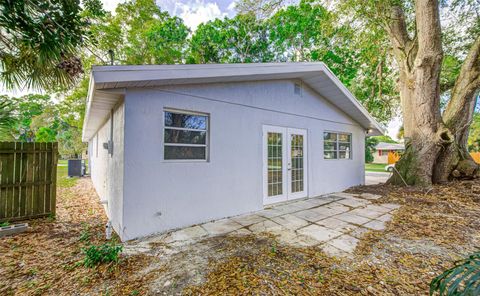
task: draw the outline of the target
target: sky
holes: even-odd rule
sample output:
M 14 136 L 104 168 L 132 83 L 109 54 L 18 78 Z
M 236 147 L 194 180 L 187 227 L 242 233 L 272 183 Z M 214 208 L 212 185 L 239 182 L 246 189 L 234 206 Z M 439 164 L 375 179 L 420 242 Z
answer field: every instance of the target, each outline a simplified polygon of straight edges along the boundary
M 176 1 L 172 0 L 157 0 L 156 2 L 162 10 L 166 10 L 171 14 L 182 18 L 187 26 L 194 30 L 196 29 L 199 24 L 217 18 L 231 17 L 235 15 L 234 4 L 234 0 L 220 0 L 216 1 L 202 0 L 180 0 Z M 124 0 L 102 0 L 105 9 L 113 12 L 118 3 L 124 2 Z

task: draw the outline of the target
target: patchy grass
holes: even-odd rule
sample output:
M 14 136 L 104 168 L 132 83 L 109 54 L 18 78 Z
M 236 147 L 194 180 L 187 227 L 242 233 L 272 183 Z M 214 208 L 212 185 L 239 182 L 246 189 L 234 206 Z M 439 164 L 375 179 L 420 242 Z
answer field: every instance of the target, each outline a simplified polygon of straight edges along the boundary
M 61 188 L 69 188 L 75 186 L 79 178 L 75 177 L 69 177 L 68 174 L 68 167 L 66 166 L 58 166 L 57 169 L 57 186 Z
M 386 164 L 370 163 L 366 163 L 365 165 L 365 169 L 366 171 L 377 172 L 386 172 L 385 168 Z

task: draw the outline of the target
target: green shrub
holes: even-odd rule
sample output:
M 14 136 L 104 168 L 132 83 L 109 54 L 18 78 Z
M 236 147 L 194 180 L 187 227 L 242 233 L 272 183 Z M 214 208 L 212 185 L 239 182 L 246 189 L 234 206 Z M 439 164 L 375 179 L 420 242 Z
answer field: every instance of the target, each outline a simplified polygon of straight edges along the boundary
M 462 295 L 469 296 L 480 295 L 480 252 L 476 252 L 467 258 L 457 262 L 453 268 L 447 270 L 437 277 L 433 279 L 430 285 L 430 295 L 432 295 L 436 292 L 439 292 L 439 295 Z
M 94 267 L 98 265 L 103 263 L 118 262 L 119 255 L 123 248 L 122 245 L 118 245 L 114 243 L 105 243 L 99 246 L 91 245 L 87 247 L 82 249 L 85 256 L 83 263 L 84 266 L 89 267 Z

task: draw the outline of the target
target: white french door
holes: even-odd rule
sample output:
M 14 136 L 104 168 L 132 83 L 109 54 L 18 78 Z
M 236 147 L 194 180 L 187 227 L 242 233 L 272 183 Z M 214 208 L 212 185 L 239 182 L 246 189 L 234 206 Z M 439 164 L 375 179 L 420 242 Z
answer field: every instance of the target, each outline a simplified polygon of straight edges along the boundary
M 306 130 L 273 126 L 263 126 L 263 172 L 264 178 L 263 182 L 264 190 L 264 204 L 269 204 L 307 196 L 307 135 Z

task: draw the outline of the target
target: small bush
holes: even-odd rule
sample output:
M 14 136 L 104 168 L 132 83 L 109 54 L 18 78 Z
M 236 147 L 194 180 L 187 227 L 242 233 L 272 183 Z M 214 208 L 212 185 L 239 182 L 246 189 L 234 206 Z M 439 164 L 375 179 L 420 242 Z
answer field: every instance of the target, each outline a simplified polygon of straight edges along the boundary
M 91 245 L 87 247 L 82 249 L 82 251 L 85 255 L 84 262 L 83 260 L 83 265 L 87 267 L 94 267 L 98 265 L 103 263 L 118 262 L 119 255 L 123 248 L 122 245 L 118 245 L 114 243 L 105 243 L 99 246 Z
M 476 252 L 463 260 L 456 262 L 454 267 L 445 271 L 444 273 L 433 279 L 430 285 L 430 295 L 433 295 L 436 291 L 440 295 L 463 295 L 467 296 L 480 295 L 480 252 Z

